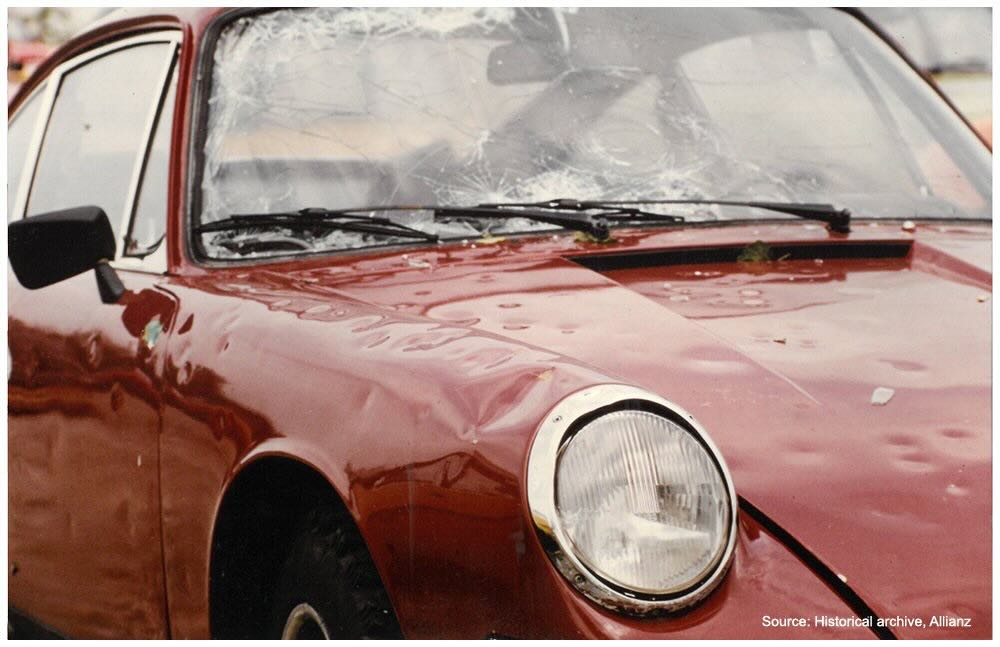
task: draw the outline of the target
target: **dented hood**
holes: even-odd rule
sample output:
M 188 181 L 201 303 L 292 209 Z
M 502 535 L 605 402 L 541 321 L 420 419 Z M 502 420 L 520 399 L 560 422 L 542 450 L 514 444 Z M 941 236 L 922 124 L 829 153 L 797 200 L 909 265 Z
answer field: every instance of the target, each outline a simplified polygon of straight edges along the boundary
M 843 258 L 814 227 L 789 226 L 694 234 L 664 234 L 654 241 L 637 238 L 583 260 L 556 254 L 495 255 L 503 262 L 451 264 L 434 255 L 404 261 L 415 269 L 339 284 L 339 288 L 361 299 L 496 333 L 584 361 L 614 378 L 649 388 L 691 412 L 709 431 L 731 468 L 738 493 L 763 511 L 819 557 L 883 617 L 908 616 L 929 622 L 933 616 L 971 618 L 976 635 L 988 635 L 991 625 L 990 228 L 923 228 L 914 235 L 888 236 L 904 247 L 859 246 Z M 798 251 L 772 263 L 739 263 L 718 252 L 754 235 L 799 243 L 824 242 L 814 253 Z M 935 630 L 896 628 L 895 634 L 931 637 Z M 672 244 L 695 254 L 663 254 Z

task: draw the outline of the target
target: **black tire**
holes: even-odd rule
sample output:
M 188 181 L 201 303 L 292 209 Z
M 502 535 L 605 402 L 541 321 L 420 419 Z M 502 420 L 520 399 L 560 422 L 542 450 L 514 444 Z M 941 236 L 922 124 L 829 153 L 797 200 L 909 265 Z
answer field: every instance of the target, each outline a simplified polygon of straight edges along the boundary
M 349 517 L 333 508 L 323 507 L 314 510 L 307 515 L 281 572 L 275 594 L 269 637 L 281 638 L 293 613 L 299 619 L 306 618 L 300 626 L 299 638 L 323 638 L 326 634 L 332 639 L 389 639 L 402 638 L 400 628 L 376 569 L 361 538 Z

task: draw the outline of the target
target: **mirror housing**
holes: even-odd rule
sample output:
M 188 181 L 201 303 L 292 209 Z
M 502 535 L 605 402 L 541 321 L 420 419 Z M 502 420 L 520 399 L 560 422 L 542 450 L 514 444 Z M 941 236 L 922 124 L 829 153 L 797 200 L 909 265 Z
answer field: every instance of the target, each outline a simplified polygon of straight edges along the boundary
M 102 301 L 106 303 L 116 303 L 124 292 L 124 287 L 108 261 L 115 257 L 116 248 L 114 234 L 104 211 L 98 207 L 88 206 L 57 211 L 13 221 L 8 226 L 8 256 L 15 275 L 22 286 L 32 290 L 48 286 L 90 270 L 96 270 L 98 286 Z

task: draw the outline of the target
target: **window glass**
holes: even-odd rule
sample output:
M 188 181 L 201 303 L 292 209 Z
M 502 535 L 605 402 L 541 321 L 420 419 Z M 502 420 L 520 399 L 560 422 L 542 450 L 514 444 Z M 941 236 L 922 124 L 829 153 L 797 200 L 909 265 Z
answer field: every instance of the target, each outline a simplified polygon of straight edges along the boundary
M 920 68 L 936 72 L 990 72 L 992 68 L 992 19 L 990 7 L 902 7 L 880 8 L 871 7 L 863 10 L 872 18 L 900 44 Z
M 766 186 L 771 192 L 787 187 L 801 194 L 825 195 L 832 190 L 877 195 L 890 188 L 895 192 L 920 195 L 918 185 L 906 171 L 911 152 L 894 139 L 880 116 L 878 103 L 866 89 L 870 82 L 851 65 L 849 54 L 840 50 L 832 34 L 821 29 L 795 32 L 771 31 L 725 40 L 696 50 L 680 58 L 681 70 L 703 106 L 729 161 L 726 176 L 744 176 L 753 187 Z M 701 162 L 705 162 L 705 141 L 697 140 L 681 148 L 695 149 Z M 766 175 L 746 171 L 758 168 L 767 168 Z M 754 55 L 763 50 L 767 56 Z
M 417 206 L 378 214 L 445 239 L 541 230 L 554 226 L 516 218 L 483 222 L 437 216 L 426 205 L 470 206 L 482 203 L 547 201 L 559 198 L 630 202 L 682 199 L 827 203 L 850 209 L 857 218 L 990 218 L 991 158 L 986 148 L 916 72 L 856 17 L 831 9 L 537 8 L 323 8 L 272 11 L 238 18 L 222 31 L 214 52 L 203 166 L 194 216 L 207 223 L 236 214 L 264 214 L 312 207 Z M 196 242 L 212 258 L 318 252 L 414 242 L 410 239 L 359 232 L 271 228 L 265 230 L 205 231 Z M 773 217 L 743 207 L 669 208 L 693 221 Z
M 119 50 L 89 62 L 70 72 L 63 78 L 44 139 L 27 210 L 29 215 L 87 205 L 99 206 L 105 211 L 115 232 L 119 232 L 136 158 L 144 148 L 145 129 L 153 104 L 159 100 L 163 66 L 170 47 L 168 43 L 156 43 Z
M 43 92 L 39 91 L 34 94 L 17 114 L 8 126 L 7 172 L 7 199 L 8 221 L 13 217 L 12 211 L 18 188 L 23 172 L 25 158 L 37 120 L 38 112 L 42 103 Z
M 159 114 L 151 147 L 137 197 L 136 209 L 125 253 L 131 256 L 145 256 L 154 251 L 159 245 L 165 233 L 168 187 L 168 169 L 174 108 L 176 91 L 176 67 L 170 81 L 162 109 Z

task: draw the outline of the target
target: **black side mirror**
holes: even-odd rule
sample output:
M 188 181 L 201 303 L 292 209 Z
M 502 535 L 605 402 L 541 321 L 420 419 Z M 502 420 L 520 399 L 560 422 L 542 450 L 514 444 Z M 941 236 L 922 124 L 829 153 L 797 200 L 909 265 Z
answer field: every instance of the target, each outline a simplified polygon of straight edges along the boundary
M 90 270 L 95 270 L 99 292 L 104 303 L 116 303 L 124 292 L 124 287 L 108 261 L 115 257 L 116 246 L 113 232 L 105 212 L 98 207 L 88 206 L 52 212 L 11 222 L 8 226 L 9 260 L 20 285 L 32 290 L 48 286 Z

